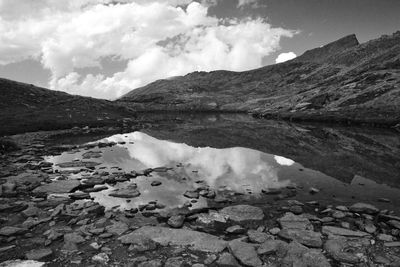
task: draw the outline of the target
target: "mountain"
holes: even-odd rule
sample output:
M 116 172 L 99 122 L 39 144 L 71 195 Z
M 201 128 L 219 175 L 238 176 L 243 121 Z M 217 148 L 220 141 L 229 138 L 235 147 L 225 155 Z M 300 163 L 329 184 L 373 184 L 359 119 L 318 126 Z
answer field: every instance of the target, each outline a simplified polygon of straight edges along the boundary
M 0 78 L 0 108 L 1 112 L 0 117 L 0 135 L 20 133 L 30 131 L 62 129 L 69 128 L 76 126 L 99 126 L 111 124 L 115 124 L 116 121 L 128 116 L 133 113 L 125 108 L 117 105 L 110 101 L 72 95 L 62 92 L 42 88 L 31 85 Z
M 202 72 L 195 72 L 172 79 L 159 80 L 137 89 L 132 90 L 116 102 L 139 111 L 206 111 L 249 112 L 261 117 L 278 117 L 283 119 L 357 123 L 367 123 L 381 125 L 394 125 L 400 122 L 400 31 L 390 35 L 386 35 L 360 45 L 355 35 L 350 35 L 324 46 L 307 51 L 302 55 L 290 61 L 243 72 L 222 71 Z

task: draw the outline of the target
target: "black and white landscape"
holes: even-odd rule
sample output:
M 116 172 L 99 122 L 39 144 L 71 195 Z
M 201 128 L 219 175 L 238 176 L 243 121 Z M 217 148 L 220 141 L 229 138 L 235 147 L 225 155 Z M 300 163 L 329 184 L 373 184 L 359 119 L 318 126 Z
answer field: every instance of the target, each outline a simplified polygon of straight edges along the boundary
M 400 2 L 393 0 L 116 0 L 0 0 L 0 267 L 13 266 L 198 266 L 400 266 Z

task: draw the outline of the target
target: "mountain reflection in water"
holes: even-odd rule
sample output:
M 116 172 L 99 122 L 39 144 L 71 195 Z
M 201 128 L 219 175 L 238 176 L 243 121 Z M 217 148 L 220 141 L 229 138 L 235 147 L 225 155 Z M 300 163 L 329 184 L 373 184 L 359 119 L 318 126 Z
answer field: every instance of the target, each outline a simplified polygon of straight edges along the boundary
M 240 195 L 248 200 L 261 201 L 267 196 L 262 194 L 262 190 L 283 188 L 289 185 L 294 185 L 305 190 L 298 192 L 296 199 L 305 200 L 311 200 L 308 190 L 312 187 L 318 187 L 322 192 L 317 198 L 321 199 L 347 201 L 354 197 L 363 198 L 393 197 L 393 204 L 397 203 L 400 191 L 385 185 L 380 185 L 363 178 L 363 188 L 360 183 L 348 184 L 314 170 L 308 169 L 290 159 L 281 156 L 268 154 L 252 149 L 240 147 L 225 148 L 195 147 L 186 144 L 160 140 L 142 132 L 134 132 L 125 134 L 119 134 L 104 138 L 99 142 L 116 142 L 116 146 L 90 149 L 90 151 L 101 151 L 101 157 L 89 159 L 101 163 L 95 168 L 99 171 L 107 171 L 111 173 L 122 172 L 140 171 L 148 168 L 169 167 L 169 171 L 152 172 L 150 176 L 141 176 L 126 182 L 119 182 L 114 185 L 108 185 L 109 189 L 91 194 L 96 201 L 108 208 L 129 209 L 136 208 L 140 205 L 155 201 L 171 208 L 181 206 L 186 202 L 191 201 L 194 208 L 207 207 L 208 199 L 201 197 L 197 200 L 191 200 L 183 196 L 185 192 L 206 185 L 218 192 L 229 192 L 233 195 Z M 67 152 L 57 156 L 47 158 L 47 160 L 56 164 L 76 160 L 83 160 L 82 156 L 88 149 L 81 149 L 77 151 Z M 127 188 L 134 183 L 142 195 L 129 200 L 108 195 L 116 190 Z M 160 186 L 151 186 L 154 181 L 162 182 Z M 94 173 L 79 177 L 85 179 Z

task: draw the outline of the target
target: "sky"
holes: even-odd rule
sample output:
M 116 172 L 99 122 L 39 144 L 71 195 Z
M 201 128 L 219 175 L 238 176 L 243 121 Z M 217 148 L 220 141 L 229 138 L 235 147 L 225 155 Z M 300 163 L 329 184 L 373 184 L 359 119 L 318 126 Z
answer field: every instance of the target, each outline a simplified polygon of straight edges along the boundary
M 290 60 L 310 49 L 321 46 L 350 34 L 355 34 L 361 43 L 400 30 L 400 0 L 72 0 L 68 1 L 52 0 L 0 0 L 0 77 L 20 81 L 55 90 L 98 98 L 115 99 L 132 90 L 159 79 L 183 75 L 195 71 L 209 71 L 222 69 L 236 71 L 243 71 Z

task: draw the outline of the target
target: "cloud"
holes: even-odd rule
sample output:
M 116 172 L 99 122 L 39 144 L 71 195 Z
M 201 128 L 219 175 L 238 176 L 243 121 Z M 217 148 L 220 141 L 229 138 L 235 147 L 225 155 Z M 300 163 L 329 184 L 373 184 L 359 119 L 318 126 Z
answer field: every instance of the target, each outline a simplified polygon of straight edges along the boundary
M 283 53 L 279 54 L 277 58 L 275 60 L 276 63 L 281 63 L 295 58 L 298 56 L 293 52 L 286 52 L 288 53 Z
M 158 79 L 185 74 L 195 70 L 209 71 L 217 69 L 223 69 L 241 71 L 262 66 L 262 58 L 279 49 L 280 37 L 292 37 L 296 33 L 291 30 L 272 26 L 263 19 L 231 19 L 227 22 L 209 15 L 208 8 L 213 2 L 209 0 L 198 2 L 191 0 L 75 0 L 71 1 L 45 0 L 28 1 L 0 0 L 0 64 L 6 64 L 32 58 L 40 60 L 43 66 L 51 71 L 52 75 L 49 84 L 50 88 L 76 94 L 113 99 L 129 91 Z M 102 69 L 102 59 L 110 57 L 117 61 L 127 62 L 125 69 L 110 76 L 89 74 L 84 76 L 81 71 L 84 67 Z
M 238 6 L 238 8 L 242 8 L 248 6 L 250 6 L 252 8 L 258 8 L 262 6 L 266 6 L 261 4 L 260 5 L 260 0 L 238 0 L 237 8 Z

